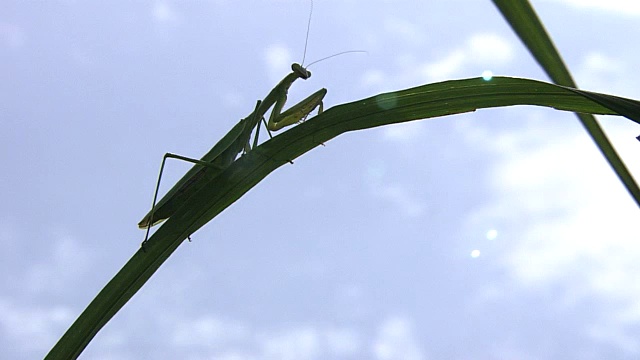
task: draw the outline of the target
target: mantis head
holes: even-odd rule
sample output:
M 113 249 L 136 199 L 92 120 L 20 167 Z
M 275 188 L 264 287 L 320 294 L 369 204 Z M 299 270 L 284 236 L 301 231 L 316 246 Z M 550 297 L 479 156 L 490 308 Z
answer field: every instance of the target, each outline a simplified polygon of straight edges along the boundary
M 306 69 L 299 64 L 295 63 L 293 63 L 291 67 L 293 72 L 295 73 L 301 78 L 306 80 L 307 79 L 311 76 L 311 72 Z

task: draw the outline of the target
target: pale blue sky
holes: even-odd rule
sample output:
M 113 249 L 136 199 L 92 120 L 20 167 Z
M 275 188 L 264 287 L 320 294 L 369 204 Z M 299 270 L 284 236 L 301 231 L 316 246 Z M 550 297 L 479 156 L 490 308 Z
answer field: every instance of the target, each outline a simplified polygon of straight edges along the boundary
M 186 359 L 631 359 L 640 356 L 639 211 L 572 114 L 534 107 L 511 107 L 345 134 L 277 170 L 184 244 L 87 347 L 83 359 L 181 358 Z M 194 157 L 202 155 L 289 71 L 290 63 L 301 61 L 309 9 L 309 1 L 7 1 L 0 5 L 0 178 L 0 275 L 0 347 L 8 359 L 41 358 L 103 286 L 138 248 L 144 234 L 135 226 L 149 208 L 161 156 L 168 151 Z M 441 80 L 474 77 L 489 69 L 495 74 L 546 79 L 490 1 L 315 1 L 306 63 L 339 51 L 364 49 L 369 53 L 344 55 L 312 66 L 313 77 L 292 85 L 289 105 L 322 87 L 328 88 L 324 108 L 389 91 Z M 636 1 L 539 1 L 533 2 L 578 82 L 585 89 L 640 99 L 640 52 L 633 42 L 640 37 L 640 7 Z M 622 118 L 604 117 L 602 123 L 632 172 L 640 180 L 640 127 Z M 190 166 L 173 162 L 169 165 L 164 190 Z

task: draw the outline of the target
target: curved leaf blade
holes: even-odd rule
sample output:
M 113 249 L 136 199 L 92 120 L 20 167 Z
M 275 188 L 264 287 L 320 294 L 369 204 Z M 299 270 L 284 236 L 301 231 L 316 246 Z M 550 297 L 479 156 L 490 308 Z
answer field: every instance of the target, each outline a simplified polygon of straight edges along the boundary
M 75 359 L 97 333 L 144 284 L 185 239 L 238 199 L 274 170 L 321 144 L 343 133 L 390 124 L 474 111 L 483 108 L 518 105 L 533 105 L 546 106 L 571 112 L 623 115 L 640 124 L 640 102 L 608 95 L 592 93 L 533 80 L 502 77 L 497 77 L 488 82 L 479 78 L 449 81 L 421 86 L 396 92 L 386 93 L 350 103 L 336 106 L 313 118 L 267 141 L 233 163 L 217 177 L 211 180 L 157 230 L 149 240 L 145 249 L 140 249 L 101 291 L 47 355 L 46 359 Z

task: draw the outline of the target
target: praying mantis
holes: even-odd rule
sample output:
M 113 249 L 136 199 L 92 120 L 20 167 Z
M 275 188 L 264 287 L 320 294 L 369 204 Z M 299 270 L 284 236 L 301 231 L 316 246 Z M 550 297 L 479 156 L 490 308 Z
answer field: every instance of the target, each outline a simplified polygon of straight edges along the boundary
M 164 155 L 151 209 L 138 224 L 139 229 L 147 229 L 146 242 L 151 227 L 169 218 L 193 194 L 204 186 L 208 180 L 216 177 L 233 162 L 239 153 L 250 151 L 249 140 L 254 128 L 258 127 L 260 120 L 264 120 L 265 113 L 273 106 L 266 128 L 270 131 L 276 131 L 304 120 L 317 107 L 319 115 L 324 110 L 322 101 L 327 92 L 325 88 L 320 89 L 282 113 L 287 97 L 288 91 L 294 81 L 299 78 L 307 80 L 311 75 L 310 71 L 295 62 L 292 66 L 292 72 L 283 78 L 269 93 L 263 100 L 257 102 L 255 110 L 248 116 L 240 121 L 206 154 L 199 160 L 189 158 L 169 153 Z M 157 195 L 163 169 L 167 158 L 175 158 L 190 162 L 195 164 L 166 194 L 161 200 L 156 203 Z M 256 135 L 253 146 L 257 145 L 258 135 L 258 129 Z
M 312 74 L 303 65 L 295 63 L 291 66 L 292 72 L 285 76 L 267 95 L 262 101 L 258 101 L 254 111 L 245 118 L 240 120 L 212 149 L 199 160 L 169 153 L 164 154 L 151 209 L 138 224 L 139 229 L 147 229 L 143 246 L 148 239 L 150 228 L 172 216 L 186 201 L 190 197 L 203 187 L 209 180 L 215 178 L 234 161 L 239 153 L 250 151 L 249 140 L 255 127 L 256 131 L 253 146 L 257 145 L 260 121 L 264 121 L 264 116 L 269 109 L 273 107 L 266 127 L 268 132 L 276 131 L 304 120 L 314 109 L 318 108 L 318 114 L 323 113 L 323 99 L 328 91 L 324 88 L 320 89 L 282 113 L 287 98 L 288 90 L 297 79 L 307 80 Z M 193 167 L 156 203 L 160 183 L 165 163 L 168 158 L 174 158 L 194 163 Z

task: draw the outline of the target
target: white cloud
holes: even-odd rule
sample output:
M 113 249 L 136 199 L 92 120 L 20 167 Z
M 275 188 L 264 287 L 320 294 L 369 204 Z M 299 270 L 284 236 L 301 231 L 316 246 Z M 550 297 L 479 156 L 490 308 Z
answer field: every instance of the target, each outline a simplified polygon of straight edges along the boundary
M 555 2 L 568 4 L 568 5 L 584 9 L 590 9 L 599 11 L 603 11 L 625 15 L 633 15 L 635 16 L 640 15 L 640 3 L 636 0 L 549 0 Z
M 26 271 L 25 278 L 23 285 L 32 292 L 58 291 L 58 289 L 67 288 L 76 281 L 90 271 L 93 263 L 93 253 L 79 242 L 62 230 L 55 230 L 51 238 L 55 240 L 47 260 L 34 265 Z
M 20 229 L 12 219 L 2 218 L 0 222 L 0 243 L 7 252 L 6 256 L 20 257 L 23 261 L 22 267 L 13 274 L 5 274 L 8 288 L 0 299 L 0 335 L 5 337 L 19 349 L 26 351 L 46 351 L 71 323 L 78 314 L 78 309 L 56 305 L 50 294 L 59 294 L 62 289 L 72 289 L 78 286 L 80 280 L 90 272 L 95 263 L 95 259 L 88 249 L 59 227 L 49 226 L 50 232 L 45 234 L 49 241 L 38 257 L 30 252 L 31 248 L 14 240 L 29 238 L 24 229 Z M 33 305 L 39 301 L 43 304 Z M 25 302 L 25 296 L 30 299 Z
M 637 260 L 640 256 L 640 231 L 637 226 L 640 211 L 587 135 L 582 131 L 555 129 L 553 133 L 522 128 L 519 132 L 492 134 L 493 142 L 483 142 L 490 151 L 494 151 L 497 160 L 491 172 L 492 192 L 489 203 L 468 219 L 478 233 L 497 223 L 502 224 L 501 237 L 495 244 L 501 244 L 502 250 L 499 261 L 510 281 L 505 287 L 515 286 L 526 289 L 546 289 L 559 286 L 565 290 L 565 297 L 559 301 L 570 303 L 584 299 L 601 302 L 601 320 L 596 320 L 589 334 L 597 341 L 604 341 L 628 351 L 640 351 L 640 341 L 633 336 L 631 324 L 640 325 L 640 310 L 636 302 L 640 295 L 640 284 L 636 280 L 640 275 L 640 265 Z M 608 133 L 631 171 L 637 171 L 640 160 L 640 146 L 635 138 L 637 134 L 632 124 L 610 127 Z M 477 135 L 472 135 L 470 139 L 478 140 Z
M 417 140 L 423 139 L 424 127 L 424 123 L 417 121 L 410 122 L 406 122 L 383 127 L 382 129 L 383 139 L 396 142 L 405 143 Z
M 623 69 L 620 61 L 615 58 L 603 53 L 597 52 L 591 52 L 585 57 L 583 66 L 585 71 L 607 72 L 620 73 Z
M 179 346 L 192 346 L 217 347 L 230 341 L 234 341 L 247 338 L 248 332 L 244 325 L 223 320 L 210 316 L 205 316 L 189 321 L 181 321 L 175 327 L 172 341 Z
M 361 84 L 366 87 L 376 87 L 383 86 L 387 80 L 384 72 L 380 70 L 367 70 L 362 74 L 361 79 Z
M 465 63 L 470 60 L 467 58 L 468 54 L 462 49 L 455 49 L 443 57 L 437 60 L 425 63 L 420 67 L 420 72 L 429 82 L 440 81 L 452 78 L 454 74 L 460 71 Z
M 581 88 L 600 92 L 613 93 L 619 93 L 624 90 L 626 81 L 626 74 L 630 72 L 627 66 L 623 61 L 612 55 L 594 51 L 587 53 L 574 73 L 578 84 Z
M 171 23 L 179 21 L 180 17 L 176 10 L 170 5 L 165 1 L 159 1 L 154 4 L 152 11 L 152 15 L 154 19 L 158 22 L 163 23 Z
M 474 34 L 467 40 L 463 46 L 452 49 L 446 54 L 439 59 L 423 63 L 420 67 L 420 72 L 429 82 L 446 80 L 455 77 L 466 68 L 481 67 L 485 70 L 509 63 L 513 58 L 513 50 L 511 44 L 505 39 L 497 34 L 487 33 Z M 479 72 L 476 76 L 481 76 Z
M 420 217 L 424 212 L 424 207 L 408 189 L 398 184 L 389 184 L 377 188 L 375 192 L 378 196 L 390 202 L 403 211 L 408 217 Z
M 360 351 L 361 345 L 361 340 L 359 334 L 353 330 L 341 328 L 328 329 L 325 334 L 329 352 L 333 355 L 341 357 L 348 357 L 356 355 Z
M 512 157 L 495 168 L 494 188 L 503 198 L 500 206 L 495 209 L 502 213 L 497 217 L 505 218 L 525 216 L 530 220 L 525 232 L 520 234 L 517 245 L 508 256 L 506 260 L 515 277 L 524 282 L 555 281 L 563 278 L 568 272 L 585 266 L 585 275 L 590 275 L 596 264 L 617 259 L 621 248 L 627 248 L 627 255 L 636 252 L 640 256 L 640 247 L 633 251 L 635 242 L 633 224 L 638 212 L 635 206 L 602 159 L 587 136 L 580 134 L 575 134 L 557 143 L 548 144 L 536 149 L 521 151 L 518 157 Z M 598 271 L 609 271 L 599 267 Z
M 432 53 L 428 61 L 422 61 L 423 55 L 417 57 L 409 53 L 399 53 L 395 58 L 396 73 L 391 73 L 385 70 L 369 70 L 361 76 L 360 84 L 364 87 L 373 88 L 377 91 L 387 91 L 411 84 L 442 81 L 458 77 L 482 76 L 485 71 L 500 73 L 500 68 L 514 60 L 514 52 L 512 44 L 505 38 L 497 34 L 491 33 L 476 33 L 470 35 L 463 43 Z
M 404 19 L 394 18 L 389 17 L 385 19 L 384 24 L 385 33 L 392 36 L 396 40 L 402 40 L 411 44 L 415 45 L 420 42 L 423 37 L 421 33 L 420 28 Z
M 527 217 L 527 225 L 514 241 L 516 245 L 506 256 L 506 264 L 515 277 L 524 283 L 553 282 L 562 279 L 570 269 L 580 268 L 590 274 L 588 279 L 593 289 L 597 290 L 596 275 L 590 272 L 597 268 L 584 262 L 594 261 L 598 263 L 597 271 L 608 271 L 601 265 L 613 260 L 620 266 L 622 259 L 640 250 L 635 244 L 634 218 L 638 217 L 638 210 L 586 135 L 582 134 L 565 135 L 559 142 L 543 144 L 538 148 L 511 148 L 508 155 L 493 169 L 493 185 L 498 201 L 484 210 L 503 222 L 516 221 L 523 216 Z
M 222 94 L 222 101 L 225 106 L 232 108 L 239 108 L 248 102 L 245 100 L 241 93 L 233 89 L 229 89 Z
M 390 317 L 381 324 L 378 329 L 376 338 L 372 346 L 372 351 L 376 359 L 383 360 L 416 360 L 425 358 L 414 337 L 412 324 L 407 319 L 400 317 Z
M 343 327 L 293 326 L 279 329 L 258 330 L 237 322 L 225 320 L 209 315 L 186 321 L 182 316 L 169 317 L 165 314 L 163 326 L 169 326 L 173 330 L 172 344 L 179 348 L 190 349 L 196 348 L 217 358 L 233 358 L 286 359 L 315 359 L 356 356 L 362 350 L 363 340 L 356 330 Z
M 474 63 L 487 64 L 485 65 L 504 64 L 510 62 L 513 58 L 513 50 L 509 42 L 502 37 L 495 34 L 488 33 L 474 34 L 467 42 L 467 47 L 468 57 L 473 60 Z
M 258 358 L 267 359 L 317 359 L 341 357 L 348 357 L 356 355 L 362 349 L 362 340 L 359 334 L 353 329 L 335 327 L 326 329 L 317 327 L 307 326 L 305 327 L 295 327 L 277 332 L 264 333 L 257 337 L 259 352 Z
M 13 343 L 25 350 L 41 350 L 54 343 L 55 339 L 59 336 L 58 331 L 64 326 L 70 323 L 73 318 L 76 314 L 71 309 L 59 307 L 51 307 L 47 308 L 37 307 L 32 307 L 14 304 L 4 299 L 0 299 L 0 332 Z
M 603 319 L 603 323 L 589 327 L 587 331 L 591 338 L 599 342 L 604 343 L 622 350 L 629 354 L 638 353 L 639 347 L 639 343 L 637 339 L 637 333 L 635 332 L 624 331 L 616 321 L 612 322 L 607 319 Z
M 21 47 L 25 44 L 26 40 L 26 36 L 23 28 L 18 26 L 14 24 L 6 23 L 0 23 L 0 42 L 6 46 L 10 48 L 16 48 Z
M 368 184 L 369 190 L 372 196 L 379 198 L 390 203 L 395 207 L 401 210 L 405 216 L 412 217 L 419 217 L 424 213 L 425 207 L 418 197 L 412 193 L 409 189 L 402 185 L 396 184 L 385 183 L 386 167 L 380 164 L 371 164 L 365 176 L 365 180 Z
M 265 55 L 269 77 L 271 82 L 275 84 L 282 79 L 283 69 L 289 69 L 292 63 L 292 57 L 290 48 L 280 44 L 274 44 L 267 47 Z
M 262 337 L 261 346 L 263 358 L 268 359 L 290 360 L 303 359 L 314 359 L 319 357 L 321 351 L 320 344 L 320 335 L 316 329 L 309 327 L 305 328 L 301 328 L 277 334 L 270 334 Z

